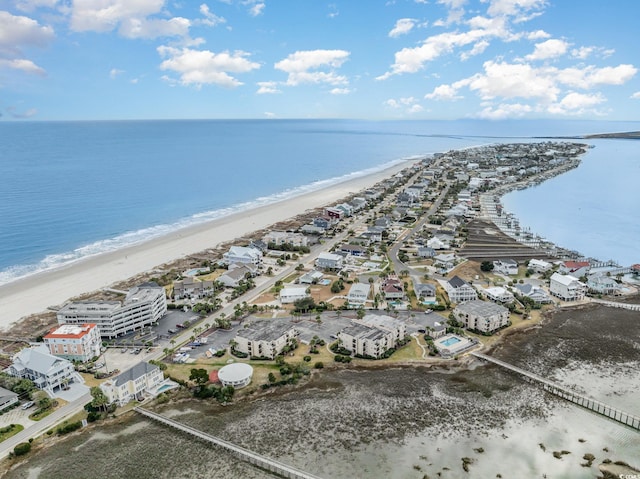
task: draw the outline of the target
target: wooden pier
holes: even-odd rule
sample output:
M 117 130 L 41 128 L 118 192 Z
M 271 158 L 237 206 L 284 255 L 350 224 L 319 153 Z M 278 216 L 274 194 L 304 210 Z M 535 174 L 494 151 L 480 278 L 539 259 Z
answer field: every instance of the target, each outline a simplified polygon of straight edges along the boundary
M 505 362 L 483 354 L 475 352 L 469 354 L 479 359 L 490 362 L 517 373 L 543 385 L 543 389 L 561 398 L 634 429 L 640 432 L 640 417 L 620 410 L 612 407 L 602 402 L 584 395 L 579 394 L 567 387 L 555 383 L 535 374 L 517 367 Z
M 260 468 L 268 471 L 278 476 L 289 479 L 321 479 L 320 477 L 305 472 L 296 468 L 265 457 L 224 440 L 198 430 L 141 407 L 136 407 L 135 411 L 149 418 L 161 423 L 192 435 L 202 440 L 223 448 L 239 457 L 243 460 Z
M 611 301 L 601 300 L 596 298 L 592 298 L 591 301 L 608 307 L 631 310 L 632 311 L 640 311 L 640 304 L 627 303 L 623 303 Z

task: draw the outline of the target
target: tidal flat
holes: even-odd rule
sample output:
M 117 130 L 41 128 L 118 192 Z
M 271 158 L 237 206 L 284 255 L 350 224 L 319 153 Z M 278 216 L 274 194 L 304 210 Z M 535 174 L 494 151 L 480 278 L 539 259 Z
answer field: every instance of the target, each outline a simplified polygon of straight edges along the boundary
M 470 369 L 439 370 L 426 367 L 398 367 L 386 369 L 324 371 L 303 386 L 224 407 L 194 400 L 166 404 L 155 408 L 160 412 L 199 429 L 325 478 L 508 478 L 587 478 L 600 476 L 597 467 L 605 458 L 640 466 L 640 433 L 552 396 L 540 388 L 496 366 L 474 363 Z M 630 413 L 640 414 L 640 376 L 640 323 L 637 312 L 591 306 L 557 311 L 540 327 L 508 336 L 492 354 L 508 362 L 566 384 Z M 102 478 L 189 478 L 210 476 L 220 478 L 271 478 L 270 474 L 245 463 L 226 452 L 132 414 L 112 424 L 101 425 L 59 441 L 17 465 L 4 477 L 37 479 Z M 592 464 L 583 458 L 593 454 Z

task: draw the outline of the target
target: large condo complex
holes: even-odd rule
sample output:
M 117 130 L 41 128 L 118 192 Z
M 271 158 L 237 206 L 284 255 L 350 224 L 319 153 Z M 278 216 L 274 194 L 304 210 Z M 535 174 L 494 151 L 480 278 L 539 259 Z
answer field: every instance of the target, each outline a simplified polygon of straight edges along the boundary
M 80 324 L 91 323 L 96 324 L 103 338 L 113 338 L 144 327 L 156 322 L 163 317 L 167 310 L 165 289 L 154 283 L 145 283 L 130 289 L 124 301 L 84 301 L 68 303 L 57 312 L 57 319 L 59 324 Z

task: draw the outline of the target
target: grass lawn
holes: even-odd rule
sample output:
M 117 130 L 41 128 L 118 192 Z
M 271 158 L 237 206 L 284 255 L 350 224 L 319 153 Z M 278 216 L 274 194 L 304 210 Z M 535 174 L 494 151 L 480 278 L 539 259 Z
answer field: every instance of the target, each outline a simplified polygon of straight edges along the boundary
M 0 429 L 0 442 L 5 440 L 24 430 L 24 426 L 19 424 L 9 424 L 11 425 L 1 428 Z
M 54 400 L 59 404 L 55 407 L 52 407 L 44 411 L 40 411 L 38 410 L 33 413 L 28 418 L 34 421 L 38 421 L 51 414 L 51 413 L 67 404 L 67 401 L 58 398 Z

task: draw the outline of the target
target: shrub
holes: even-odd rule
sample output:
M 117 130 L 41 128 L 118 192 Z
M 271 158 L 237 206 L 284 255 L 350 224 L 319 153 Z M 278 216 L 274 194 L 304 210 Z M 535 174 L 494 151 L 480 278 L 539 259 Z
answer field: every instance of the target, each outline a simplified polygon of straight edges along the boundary
M 79 429 L 83 426 L 81 421 L 77 421 L 75 422 L 69 423 L 61 426 L 57 428 L 56 432 L 60 435 L 64 435 L 70 433 Z
M 316 362 L 314 366 L 315 369 L 323 369 L 324 367 L 324 366 L 323 362 L 319 362 L 321 361 L 317 362 Z
M 306 362 L 310 362 L 311 360 L 311 356 L 304 356 L 303 360 Z
M 25 442 L 17 444 L 14 448 L 14 451 L 13 451 L 16 456 L 19 456 L 27 454 L 31 449 L 31 444 L 27 442 L 28 443 L 23 443 Z

